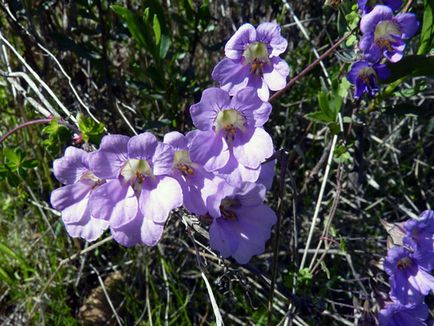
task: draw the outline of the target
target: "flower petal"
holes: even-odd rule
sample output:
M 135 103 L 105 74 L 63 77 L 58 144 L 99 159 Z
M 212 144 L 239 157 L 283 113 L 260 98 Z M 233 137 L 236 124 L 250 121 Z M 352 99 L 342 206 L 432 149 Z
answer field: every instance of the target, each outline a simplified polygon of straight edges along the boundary
M 235 33 L 228 41 L 225 46 L 225 54 L 227 58 L 234 59 L 240 59 L 242 56 L 246 46 L 251 43 L 256 41 L 256 29 L 250 24 L 246 23 L 239 27 Z
M 238 187 L 243 182 L 256 182 L 260 174 L 261 167 L 255 169 L 251 169 L 244 166 L 240 164 L 232 154 L 231 154 L 227 164 L 222 168 L 214 172 L 222 178 L 229 184 L 234 187 Z
M 207 131 L 198 131 L 192 140 L 190 147 L 190 157 L 192 161 L 203 165 L 206 170 L 210 171 L 214 171 L 221 168 L 225 166 L 229 159 L 229 151 L 228 146 L 226 142 L 223 138 L 221 134 L 217 134 L 212 130 Z
M 154 154 L 155 153 L 158 142 L 157 138 L 150 132 L 145 132 L 131 138 L 128 143 L 128 157 L 134 159 L 140 159 L 150 161 Z
M 190 107 L 190 112 L 193 123 L 198 129 L 204 131 L 212 129 L 215 120 L 218 114 L 222 110 L 220 109 L 229 108 L 230 104 L 230 98 L 229 94 L 225 91 L 219 88 L 208 88 L 203 91 L 201 99 L 199 103 L 195 104 Z
M 129 247 L 133 246 L 142 242 L 141 239 L 141 229 L 143 221 L 143 216 L 139 211 L 137 216 L 127 224 L 119 228 L 111 228 L 111 233 L 115 241 L 124 246 Z
M 261 127 L 268 121 L 272 108 L 271 104 L 267 102 L 262 101 L 258 96 L 256 90 L 252 87 L 248 87 L 242 90 L 241 90 L 232 98 L 230 106 L 231 107 L 241 112 L 244 117 L 247 121 L 247 124 L 252 127 Z
M 92 192 L 90 202 L 92 216 L 109 221 L 112 228 L 119 228 L 129 223 L 136 217 L 138 210 L 138 205 L 137 198 L 132 188 L 126 183 L 124 183 L 117 179 L 114 179 L 104 184 Z
M 149 218 L 158 223 L 163 223 L 166 221 L 171 210 L 182 205 L 182 191 L 180 185 L 175 179 L 165 176 L 167 177 L 156 177 L 155 180 L 148 180 L 144 182 L 141 194 L 140 193 L 139 206 L 141 211 L 145 218 Z
M 239 60 L 234 60 L 227 58 L 223 58 L 214 68 L 212 72 L 212 76 L 213 80 L 218 81 L 222 89 L 226 91 L 231 95 L 235 95 L 238 91 L 246 87 L 249 81 L 250 75 L 250 65 L 245 65 Z
M 210 246 L 213 250 L 217 250 L 222 257 L 226 258 L 232 255 L 236 250 L 238 246 L 238 238 L 230 222 L 226 221 L 222 218 L 216 218 L 211 225 L 209 231 L 210 241 L 209 239 Z
M 376 5 L 371 12 L 363 16 L 360 23 L 360 27 L 362 34 L 374 32 L 376 27 L 379 22 L 387 20 L 391 20 L 393 17 L 393 12 L 391 8 L 387 6 L 381 5 Z
M 61 158 L 54 160 L 53 165 L 53 172 L 57 180 L 66 185 L 74 183 L 80 179 L 83 174 L 89 170 L 86 165 L 88 153 L 80 149 L 70 146 L 65 150 L 65 155 Z
M 130 138 L 122 135 L 108 135 L 103 137 L 99 150 L 89 154 L 89 165 L 92 172 L 98 177 L 104 179 L 111 179 L 119 177 L 120 170 L 128 159 L 127 152 L 127 145 Z
M 258 168 L 262 162 L 269 157 L 271 157 L 274 151 L 273 144 L 272 140 L 270 136 L 264 129 L 260 128 L 254 128 L 253 130 L 242 133 L 238 133 L 234 139 L 233 146 L 233 150 L 235 158 L 237 159 L 239 163 L 246 167 L 254 169 Z
M 170 145 L 176 150 L 186 150 L 188 146 L 188 141 L 187 137 L 182 134 L 182 133 L 175 131 L 165 134 L 164 137 L 163 142 Z
M 155 222 L 150 218 L 145 218 L 142 225 L 140 230 L 141 234 L 141 242 L 148 246 L 155 246 L 159 241 L 160 240 L 164 230 L 164 223 L 160 224 Z
M 71 237 L 79 237 L 84 239 L 89 242 L 93 241 L 99 238 L 109 226 L 109 222 L 104 220 L 94 218 L 90 216 L 86 216 L 86 218 L 77 223 L 65 223 L 65 228 L 68 233 Z
M 401 32 L 402 32 L 402 38 L 404 39 L 408 39 L 414 36 L 418 30 L 419 28 L 419 23 L 417 19 L 415 14 L 411 13 L 402 13 L 397 15 L 394 19 L 398 24 Z
M 269 89 L 273 91 L 277 91 L 283 89 L 286 85 L 286 79 L 289 74 L 289 67 L 286 61 L 280 58 L 276 57 L 277 58 L 272 58 L 271 62 L 272 66 L 271 65 L 268 69 L 264 69 L 263 78 Z
M 281 35 L 281 29 L 279 25 L 275 23 L 266 22 L 261 24 L 256 28 L 257 36 L 257 41 L 265 43 L 271 47 L 271 51 L 270 56 L 278 56 L 283 53 L 286 49 L 288 44 L 287 40 Z

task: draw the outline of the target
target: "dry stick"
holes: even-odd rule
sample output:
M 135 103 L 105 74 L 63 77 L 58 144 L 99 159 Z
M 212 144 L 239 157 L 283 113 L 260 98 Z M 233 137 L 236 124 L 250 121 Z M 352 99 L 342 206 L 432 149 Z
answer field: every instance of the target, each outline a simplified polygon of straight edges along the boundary
M 285 181 L 286 173 L 288 165 L 288 159 L 287 155 L 285 151 L 281 150 L 279 159 L 281 168 L 280 175 L 279 191 L 277 207 L 277 218 L 275 238 L 273 244 L 273 255 L 272 272 L 268 305 L 268 325 L 271 326 L 272 324 L 272 318 L 273 306 L 274 294 L 275 282 L 277 273 L 278 253 L 280 238 L 280 233 L 281 221 L 283 213 L 283 201 L 285 193 Z
M 300 30 L 307 41 L 309 42 L 313 52 L 316 58 L 319 60 L 320 56 L 318 52 L 314 46 L 306 30 L 302 24 L 293 10 L 291 5 L 285 0 L 281 1 L 289 11 L 296 24 Z M 331 86 L 331 82 L 330 77 L 324 64 L 321 60 L 319 63 L 322 69 L 328 83 L 330 87 Z
M 91 113 L 90 109 L 84 102 L 79 95 L 74 86 L 71 78 L 66 72 L 63 67 L 55 56 L 47 49 L 39 43 L 37 43 L 38 47 L 40 48 L 55 61 L 63 75 L 67 78 L 70 87 L 77 100 L 95 122 L 100 123 L 100 121 Z M 107 131 L 106 129 L 105 127 L 105 131 Z
M 41 85 L 48 93 L 62 110 L 67 116 L 69 118 L 75 123 L 77 123 L 76 119 L 72 116 L 70 112 L 62 103 L 51 89 L 39 76 L 33 69 L 25 60 L 14 47 L 9 42 L 6 38 L 5 39 L 1 33 L 0 35 L 0 40 L 6 44 L 9 49 L 13 52 L 18 59 L 26 68 L 31 74 Z
M 288 90 L 300 79 L 312 70 L 315 66 L 319 64 L 335 50 L 341 44 L 355 31 L 353 29 L 341 38 L 329 49 L 303 70 L 297 75 L 289 81 L 285 87 L 270 97 L 269 102 L 271 102 L 279 98 Z M 272 311 L 273 307 L 272 302 L 273 300 L 278 256 L 276 252 L 278 249 L 280 221 L 282 206 L 283 199 L 279 194 L 278 205 L 278 218 L 276 226 L 276 238 L 273 247 L 274 256 L 273 257 L 273 266 L 271 284 L 271 288 L 268 306 L 268 325 L 272 325 Z M 309 234 L 308 241 L 306 245 L 306 249 L 303 256 L 300 271 L 304 266 L 307 252 L 312 238 L 314 226 L 318 215 L 320 203 L 321 202 L 329 172 L 334 149 L 337 141 L 337 135 L 333 137 L 331 149 L 329 156 L 329 161 L 326 169 L 326 173 L 323 184 L 321 188 L 319 200 L 314 216 Z M 281 164 L 281 176 L 286 173 L 287 163 L 286 161 L 284 169 L 283 168 L 283 164 Z M 282 174 L 282 170 L 286 171 Z M 284 182 L 281 177 L 281 182 Z
M 334 135 L 333 137 L 327 164 L 322 184 L 321 185 L 320 191 L 316 205 L 309 232 L 308 237 L 299 270 L 303 270 L 307 255 L 308 252 L 317 220 L 322 200 L 327 182 L 333 157 L 333 153 L 336 145 L 337 139 L 337 135 Z
M 38 88 L 31 78 L 26 74 L 22 72 L 13 72 L 5 73 L 1 71 L 0 70 L 0 75 L 6 78 L 23 78 L 38 97 L 42 103 L 45 107 L 50 113 L 49 115 L 44 115 L 46 118 L 50 115 L 57 116 L 58 116 L 58 114 L 47 100 L 42 94 L 39 90 Z
M 271 102 L 279 98 L 288 90 L 300 79 L 303 77 L 312 70 L 323 60 L 334 52 L 338 47 L 341 44 L 351 35 L 352 35 L 355 30 L 352 30 L 346 34 L 341 38 L 332 46 L 318 58 L 315 60 L 298 74 L 290 80 L 284 88 L 274 94 L 270 97 L 269 102 Z
M 4 44 L 1 44 L 1 47 L 3 55 L 4 62 L 5 62 L 8 73 L 11 73 L 12 71 L 9 61 L 9 58 L 7 53 L 6 48 Z M 15 87 L 11 83 L 11 89 L 14 100 L 16 100 L 17 95 Z M 1 30 L 0 32 L 1 34 Z
M 91 264 L 90 265 L 90 266 L 94 271 L 96 274 L 100 285 L 102 289 L 108 303 L 116 319 L 118 325 L 122 326 L 123 325 L 121 320 L 116 310 L 106 289 L 103 281 L 97 269 Z

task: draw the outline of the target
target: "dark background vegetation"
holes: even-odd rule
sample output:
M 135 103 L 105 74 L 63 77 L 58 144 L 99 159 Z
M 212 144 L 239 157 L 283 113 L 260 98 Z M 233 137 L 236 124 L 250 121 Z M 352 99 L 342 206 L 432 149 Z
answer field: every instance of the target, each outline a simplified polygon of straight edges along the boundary
M 324 194 L 311 249 L 315 249 L 324 229 L 328 230 L 319 253 L 310 269 L 298 270 L 318 196 L 333 135 L 330 126 L 309 121 L 304 115 L 318 110 L 317 92 L 331 90 L 326 73 L 333 83 L 342 82 L 350 62 L 355 59 L 354 42 L 350 40 L 324 61 L 324 69 L 318 66 L 273 104 L 272 117 L 265 127 L 273 136 L 276 148 L 287 151 L 288 169 L 284 179 L 277 178 L 269 195 L 269 204 L 276 210 L 280 183 L 284 186 L 281 226 L 279 230 L 280 242 L 273 252 L 271 240 L 265 253 L 255 258 L 246 266 L 240 266 L 231 260 L 222 260 L 207 247 L 206 234 L 193 231 L 202 228 L 194 217 L 182 217 L 182 210 L 172 214 L 161 242 L 154 248 L 138 247 L 126 249 L 111 241 L 99 243 L 97 247 L 83 252 L 90 244 L 68 237 L 58 214 L 48 207 L 50 192 L 59 185 L 51 173 L 52 160 L 61 156 L 64 148 L 72 143 L 72 133 L 57 124 L 25 128 L 16 133 L 2 145 L 0 176 L 0 322 L 4 325 L 34 324 L 39 325 L 100 325 L 121 323 L 125 325 L 207 325 L 216 323 L 209 293 L 201 274 L 203 270 L 209 281 L 226 325 L 266 325 L 273 259 L 278 256 L 271 325 L 289 323 L 297 325 L 374 324 L 373 317 L 388 292 L 386 279 L 379 263 L 386 251 L 386 233 L 379 220 L 397 222 L 418 214 L 433 205 L 434 143 L 433 95 L 432 80 L 421 77 L 407 78 L 385 96 L 370 102 L 351 100 L 351 90 L 340 111 L 345 118 L 344 131 L 338 134 L 338 142 Z M 193 127 L 187 109 L 200 99 L 202 90 L 214 84 L 210 75 L 214 66 L 224 55 L 224 44 L 241 24 L 277 20 L 289 44 L 285 57 L 294 76 L 315 59 L 314 50 L 321 54 L 346 31 L 351 21 L 345 20 L 356 1 L 344 0 L 339 9 L 328 8 L 319 0 L 287 1 L 198 1 L 180 0 L 114 1 L 92 0 L 64 1 L 0 1 L 0 32 L 57 96 L 74 118 L 80 112 L 85 118 L 81 128 L 86 130 L 87 149 L 97 145 L 105 127 L 108 132 L 131 135 L 148 130 L 160 136 L 171 130 L 186 131 Z M 34 102 L 43 104 L 38 91 L 64 119 L 70 118 L 4 42 L 0 42 L 0 134 L 4 133 L 22 122 L 43 117 L 37 112 Z M 414 1 L 412 9 L 421 20 L 423 13 L 422 2 Z M 417 35 L 408 48 L 410 54 L 419 43 Z M 308 253 L 306 268 L 314 255 Z M 37 91 L 31 87 L 28 79 L 33 80 Z M 98 125 L 90 114 L 103 124 Z M 301 20 L 302 29 L 295 22 Z

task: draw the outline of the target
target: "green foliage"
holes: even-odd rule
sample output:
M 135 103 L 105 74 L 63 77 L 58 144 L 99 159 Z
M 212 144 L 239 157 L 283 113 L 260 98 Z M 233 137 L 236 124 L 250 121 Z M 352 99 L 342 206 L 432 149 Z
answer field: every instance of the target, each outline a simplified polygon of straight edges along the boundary
M 339 82 L 336 80 L 333 81 L 331 91 L 327 92 L 320 91 L 318 94 L 318 102 L 320 110 L 315 112 L 309 113 L 305 115 L 306 118 L 314 122 L 324 124 L 329 126 L 334 133 L 338 133 L 340 129 L 338 124 L 336 123 L 338 115 L 342 107 L 345 98 L 348 92 L 350 85 L 348 81 L 344 78 Z
M 81 132 L 82 137 L 85 142 L 89 142 L 98 146 L 101 140 L 104 135 L 105 131 L 105 127 L 103 123 L 97 123 L 95 120 L 80 113 L 77 117 L 78 125 Z
M 3 263 L 0 267 L 0 280 L 3 280 L 6 284 L 12 285 L 13 283 L 21 280 L 26 281 L 30 276 L 33 270 L 26 261 L 26 259 L 18 252 L 13 250 L 5 244 L 0 242 L 0 258 Z
M 72 133 L 70 129 L 63 125 L 59 123 L 57 119 L 52 119 L 49 125 L 44 128 L 42 132 L 46 137 L 42 143 L 49 153 L 56 155 L 59 153 L 63 145 L 71 140 Z
M 333 154 L 333 159 L 335 162 L 344 164 L 351 163 L 352 159 L 351 155 L 346 147 L 342 145 L 338 145 L 340 146 L 336 146 L 336 147 Z
M 26 159 L 24 152 L 19 148 L 4 148 L 3 153 L 3 164 L 0 165 L 0 180 L 6 179 L 8 183 L 11 187 L 16 187 L 20 184 L 21 180 L 26 180 L 28 177 L 28 171 L 38 166 L 38 161 L 33 159 Z
M 434 46 L 434 1 L 430 0 L 424 0 L 424 12 L 422 30 L 421 28 L 420 45 L 417 54 L 422 55 L 429 53 Z

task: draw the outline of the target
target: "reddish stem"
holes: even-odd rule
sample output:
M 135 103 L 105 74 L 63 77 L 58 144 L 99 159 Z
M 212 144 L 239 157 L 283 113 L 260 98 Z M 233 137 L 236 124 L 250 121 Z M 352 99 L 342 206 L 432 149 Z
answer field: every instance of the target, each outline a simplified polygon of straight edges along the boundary
M 271 102 L 277 99 L 282 96 L 285 92 L 291 88 L 297 81 L 308 73 L 323 60 L 335 51 L 338 46 L 346 40 L 349 36 L 353 34 L 354 30 L 352 30 L 346 34 L 341 38 L 331 47 L 318 58 L 314 61 L 298 74 L 296 76 L 289 80 L 289 81 L 285 87 L 274 94 L 270 97 L 269 102 Z
M 0 139 L 0 144 L 1 144 L 9 137 L 17 131 L 21 129 L 32 125 L 43 124 L 47 124 L 51 123 L 52 119 L 53 118 L 48 118 L 44 119 L 40 119 L 28 121 L 17 126 L 8 132 L 2 137 Z M 76 132 L 80 132 L 75 127 L 64 121 L 61 120 L 57 123 L 62 124 Z

